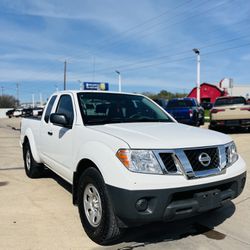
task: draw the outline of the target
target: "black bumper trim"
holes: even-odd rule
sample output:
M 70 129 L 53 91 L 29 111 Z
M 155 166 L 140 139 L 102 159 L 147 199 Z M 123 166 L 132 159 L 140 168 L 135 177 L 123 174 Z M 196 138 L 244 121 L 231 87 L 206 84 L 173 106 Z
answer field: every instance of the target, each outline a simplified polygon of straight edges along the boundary
M 123 226 L 131 226 L 140 225 L 152 222 L 161 221 L 171 221 L 188 217 L 222 206 L 226 201 L 231 200 L 240 195 L 244 187 L 246 179 L 246 171 L 244 173 L 238 176 L 217 182 L 180 188 L 163 189 L 155 190 L 141 190 L 131 191 L 107 185 L 107 189 L 116 215 L 122 223 L 120 224 Z M 146 211 L 139 211 L 136 207 L 136 202 L 142 198 L 147 200 L 148 204 Z
M 210 122 L 211 126 L 218 127 L 250 127 L 250 119 L 236 119 L 234 120 L 213 120 Z

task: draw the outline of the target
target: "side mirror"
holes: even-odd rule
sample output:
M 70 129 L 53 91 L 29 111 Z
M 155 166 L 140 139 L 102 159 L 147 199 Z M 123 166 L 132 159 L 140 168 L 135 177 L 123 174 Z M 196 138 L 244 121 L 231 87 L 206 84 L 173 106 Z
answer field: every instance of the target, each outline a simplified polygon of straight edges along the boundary
M 65 127 L 71 127 L 70 123 L 69 125 L 69 120 L 65 114 L 53 113 L 50 116 L 50 122 L 56 125 L 62 126 Z

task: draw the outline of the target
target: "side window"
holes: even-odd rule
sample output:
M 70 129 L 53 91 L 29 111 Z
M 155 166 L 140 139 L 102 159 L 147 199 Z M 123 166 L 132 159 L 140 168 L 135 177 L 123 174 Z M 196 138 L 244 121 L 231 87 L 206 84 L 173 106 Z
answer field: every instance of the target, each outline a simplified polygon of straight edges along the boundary
M 52 96 L 52 97 L 49 102 L 48 104 L 44 118 L 45 122 L 48 123 L 50 114 L 54 103 L 56 99 L 57 96 Z
M 60 98 L 56 111 L 56 113 L 58 113 L 66 115 L 69 120 L 71 125 L 73 124 L 74 115 L 73 108 L 72 100 L 70 96 L 68 95 L 62 95 Z

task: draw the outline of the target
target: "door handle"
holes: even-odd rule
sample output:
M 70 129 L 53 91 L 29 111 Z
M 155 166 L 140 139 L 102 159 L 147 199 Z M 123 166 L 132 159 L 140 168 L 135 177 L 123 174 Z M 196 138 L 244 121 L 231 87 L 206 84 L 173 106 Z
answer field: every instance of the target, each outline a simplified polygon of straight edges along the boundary
M 53 132 L 48 131 L 48 135 L 52 136 L 53 134 Z

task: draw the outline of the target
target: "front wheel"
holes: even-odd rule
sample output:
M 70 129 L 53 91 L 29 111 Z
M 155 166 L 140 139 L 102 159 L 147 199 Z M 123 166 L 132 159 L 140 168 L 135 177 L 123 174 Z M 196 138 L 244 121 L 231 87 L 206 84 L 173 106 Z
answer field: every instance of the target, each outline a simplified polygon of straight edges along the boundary
M 108 243 L 118 239 L 121 234 L 121 229 L 118 227 L 116 217 L 113 212 L 112 205 L 108 196 L 104 181 L 101 175 L 97 169 L 91 167 L 86 170 L 82 175 L 79 180 L 78 193 L 78 207 L 81 220 L 83 226 L 85 231 L 90 238 L 95 242 L 99 244 L 104 245 Z

